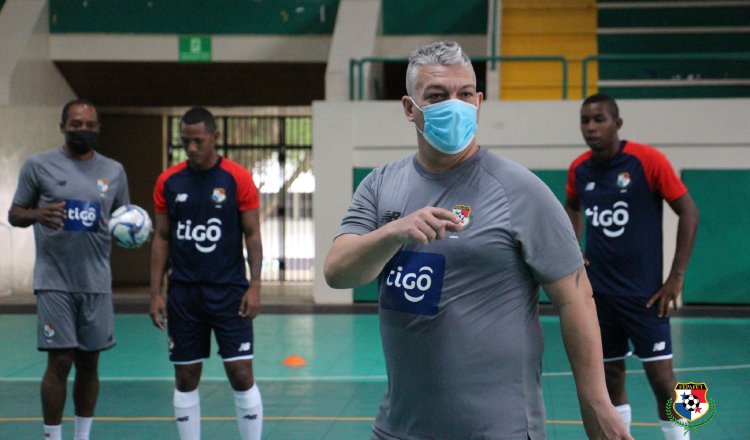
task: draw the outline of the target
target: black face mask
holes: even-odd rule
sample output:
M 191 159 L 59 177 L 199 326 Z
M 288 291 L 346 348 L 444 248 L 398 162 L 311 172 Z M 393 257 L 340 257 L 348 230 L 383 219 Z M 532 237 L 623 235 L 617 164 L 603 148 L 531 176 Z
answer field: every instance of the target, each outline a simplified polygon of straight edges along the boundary
M 74 153 L 81 155 L 87 153 L 93 149 L 96 145 L 98 134 L 97 132 L 86 130 L 78 130 L 74 131 L 65 131 L 65 137 L 66 143 Z

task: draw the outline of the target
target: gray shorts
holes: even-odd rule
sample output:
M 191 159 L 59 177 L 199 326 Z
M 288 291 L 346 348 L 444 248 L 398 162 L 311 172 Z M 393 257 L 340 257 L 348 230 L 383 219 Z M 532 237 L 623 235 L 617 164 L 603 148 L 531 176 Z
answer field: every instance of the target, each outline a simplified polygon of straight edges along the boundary
M 57 291 L 36 291 L 38 326 L 38 350 L 65 349 L 74 348 L 84 351 L 99 351 L 108 349 L 115 345 L 114 332 L 114 314 L 112 298 L 111 294 L 73 293 Z

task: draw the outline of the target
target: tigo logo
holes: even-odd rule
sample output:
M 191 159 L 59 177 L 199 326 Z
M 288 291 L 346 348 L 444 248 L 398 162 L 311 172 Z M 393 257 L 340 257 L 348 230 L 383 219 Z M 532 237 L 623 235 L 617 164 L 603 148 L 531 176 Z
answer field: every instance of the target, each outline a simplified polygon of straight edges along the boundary
M 66 218 L 64 220 L 64 229 L 68 231 L 73 231 L 94 232 L 98 230 L 98 222 L 100 210 L 100 203 L 80 200 L 66 200 L 65 203 Z
M 600 211 L 598 206 L 586 209 L 585 213 L 587 217 L 591 217 L 591 225 L 598 228 L 601 227 L 603 232 L 607 237 L 614 238 L 621 236 L 625 230 L 625 225 L 629 222 L 628 204 L 623 201 L 619 201 L 613 204 L 613 209 L 605 209 Z
M 442 292 L 445 269 L 445 256 L 438 254 L 402 251 L 396 254 L 386 266 L 383 273 L 384 278 L 381 283 L 381 308 L 420 315 L 435 315 L 438 311 L 438 307 Z
M 208 253 L 213 252 L 216 248 L 216 243 L 222 238 L 221 220 L 217 218 L 212 218 L 208 220 L 206 225 L 197 225 L 193 226 L 191 220 L 186 220 L 185 223 L 178 221 L 177 228 L 177 237 L 179 240 L 194 241 L 196 249 L 203 253 Z

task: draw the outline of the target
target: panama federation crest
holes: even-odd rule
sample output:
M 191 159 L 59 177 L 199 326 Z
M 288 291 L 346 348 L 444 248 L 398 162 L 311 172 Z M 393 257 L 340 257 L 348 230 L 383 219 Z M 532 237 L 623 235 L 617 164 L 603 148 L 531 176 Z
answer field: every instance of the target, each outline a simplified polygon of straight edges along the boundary
M 43 333 L 45 337 L 46 338 L 50 339 L 54 337 L 56 333 L 54 328 L 52 324 L 44 324 L 43 327 Z
M 100 192 L 105 192 L 107 191 L 109 187 L 109 183 L 107 179 L 105 178 L 99 178 L 97 181 L 97 187 Z
M 213 191 L 212 196 L 212 200 L 216 203 L 218 204 L 223 202 L 226 198 L 226 190 L 223 188 L 214 188 Z
M 617 186 L 622 189 L 623 189 L 630 185 L 631 179 L 629 172 L 622 172 L 618 174 L 617 181 Z
M 458 216 L 461 220 L 463 227 L 465 228 L 469 226 L 471 222 L 471 218 L 470 216 L 471 212 L 471 208 L 469 205 L 457 204 L 453 208 L 453 213 Z
M 716 410 L 715 400 L 707 398 L 708 388 L 705 382 L 701 383 L 689 382 L 678 382 L 675 386 L 675 399 L 668 399 L 665 409 L 670 420 L 675 423 L 684 428 L 686 432 L 706 424 L 714 417 Z

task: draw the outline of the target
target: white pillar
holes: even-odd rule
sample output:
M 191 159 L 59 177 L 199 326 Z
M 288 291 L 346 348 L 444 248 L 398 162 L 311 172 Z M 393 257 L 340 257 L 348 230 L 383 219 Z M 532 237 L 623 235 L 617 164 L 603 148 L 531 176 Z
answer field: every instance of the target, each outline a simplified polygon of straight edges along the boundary
M 349 101 L 349 70 L 350 60 L 373 56 L 380 23 L 381 5 L 381 0 L 340 0 L 328 60 L 325 78 L 325 100 L 330 101 Z

